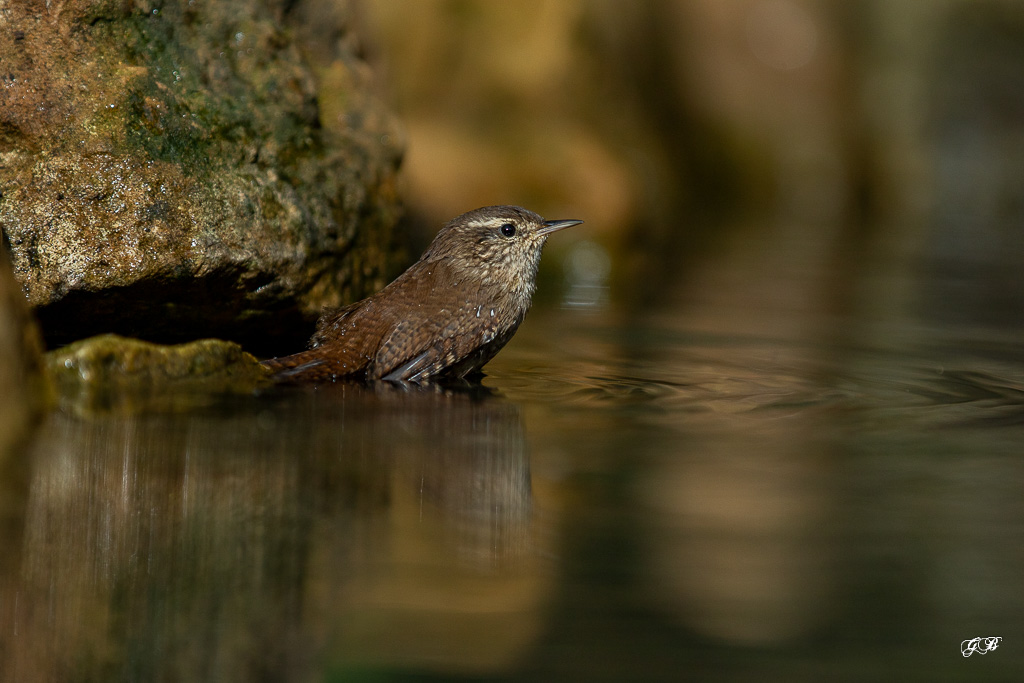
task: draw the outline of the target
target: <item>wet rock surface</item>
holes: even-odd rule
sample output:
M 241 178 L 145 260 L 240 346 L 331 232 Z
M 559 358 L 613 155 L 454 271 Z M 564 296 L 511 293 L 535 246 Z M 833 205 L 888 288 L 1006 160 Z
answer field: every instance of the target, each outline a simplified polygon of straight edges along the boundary
M 57 403 L 63 411 L 85 416 L 112 413 L 124 414 L 185 409 L 209 404 L 226 395 L 251 393 L 261 387 L 270 386 L 269 374 L 254 357 L 243 350 L 238 344 L 212 339 L 201 340 L 182 345 L 164 346 L 112 335 L 103 335 L 71 344 L 46 356 L 47 369 L 57 393 Z
M 292 350 L 303 343 L 320 309 L 354 299 L 383 284 L 392 260 L 391 230 L 398 214 L 393 178 L 402 152 L 392 119 L 370 94 L 368 69 L 357 57 L 343 8 L 324 17 L 300 4 L 262 0 L 228 0 L 212 4 L 176 0 L 150 5 L 73 0 L 55 6 L 13 1 L 0 14 L 0 224 L 10 243 L 14 270 L 51 346 L 107 331 L 169 343 L 211 336 L 237 340 L 258 351 Z M 333 30 L 307 30 L 306 25 L 329 23 Z

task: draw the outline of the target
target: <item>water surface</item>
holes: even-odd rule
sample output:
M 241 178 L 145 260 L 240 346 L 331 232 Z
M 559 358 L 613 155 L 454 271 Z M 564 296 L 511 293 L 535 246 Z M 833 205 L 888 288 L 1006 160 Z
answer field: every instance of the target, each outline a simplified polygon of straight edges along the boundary
M 923 311 L 875 315 L 808 307 L 808 278 L 767 278 L 731 293 L 720 271 L 715 285 L 647 307 L 541 308 L 489 367 L 483 388 L 455 390 L 344 386 L 281 390 L 239 399 L 212 399 L 193 411 L 49 416 L 23 468 L 4 478 L 3 558 L 0 562 L 0 672 L 10 681 L 703 680 L 1010 680 L 1024 666 L 1024 495 L 1024 355 L 1012 328 L 939 320 Z M 999 635 L 1003 646 L 988 655 L 960 656 L 962 639 Z

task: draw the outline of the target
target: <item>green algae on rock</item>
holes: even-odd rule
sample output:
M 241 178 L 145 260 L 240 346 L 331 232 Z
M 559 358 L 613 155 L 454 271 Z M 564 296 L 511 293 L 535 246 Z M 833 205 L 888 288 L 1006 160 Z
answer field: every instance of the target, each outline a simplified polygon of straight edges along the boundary
M 295 3 L 278 0 L 222 0 L 213 4 L 174 0 L 156 4 L 71 0 L 49 9 L 28 1 L 9 3 L 0 15 L 0 221 L 11 242 L 14 270 L 50 341 L 64 342 L 108 331 L 173 342 L 211 335 L 264 346 L 276 337 L 303 339 L 321 307 L 342 304 L 384 284 L 393 257 L 391 230 L 398 216 L 394 178 L 401 154 L 400 137 L 392 117 L 370 93 L 368 72 L 357 56 L 343 10 L 324 45 L 308 39 Z
M 75 343 L 46 355 L 46 365 L 57 393 L 58 404 L 62 410 L 83 415 L 185 409 L 208 403 L 225 394 L 247 394 L 270 384 L 268 373 L 253 356 L 245 352 L 238 344 L 214 339 L 207 339 L 174 346 L 164 346 L 114 335 L 102 335 Z

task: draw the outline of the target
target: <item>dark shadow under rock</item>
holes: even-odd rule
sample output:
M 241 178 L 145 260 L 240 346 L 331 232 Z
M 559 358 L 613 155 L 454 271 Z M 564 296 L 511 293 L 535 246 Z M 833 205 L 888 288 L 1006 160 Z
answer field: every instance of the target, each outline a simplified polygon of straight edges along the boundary
M 32 320 L 17 283 L 12 276 L 5 245 L 0 242 L 0 480 L 9 476 L 8 459 L 24 445 L 35 421 L 42 411 L 49 393 L 42 370 L 41 345 L 37 328 Z M 5 515 L 4 505 L 0 501 L 0 525 Z

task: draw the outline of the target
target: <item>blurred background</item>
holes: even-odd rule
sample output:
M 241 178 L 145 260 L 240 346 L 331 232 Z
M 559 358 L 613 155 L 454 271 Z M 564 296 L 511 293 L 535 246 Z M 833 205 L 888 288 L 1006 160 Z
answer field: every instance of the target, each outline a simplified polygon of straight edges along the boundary
M 404 122 L 407 148 L 402 174 L 409 227 L 423 241 L 449 218 L 473 206 L 517 202 L 552 218 L 583 218 L 587 223 L 548 242 L 537 311 L 490 371 L 504 393 L 525 406 L 537 507 L 560 510 L 564 562 L 544 635 L 523 653 L 517 672 L 568 678 L 676 680 L 682 671 L 702 680 L 817 679 L 997 680 L 1021 659 L 1011 646 L 968 668 L 954 646 L 963 630 L 1021 632 L 1004 607 L 1024 604 L 1010 574 L 1024 569 L 1021 553 L 997 548 L 1024 542 L 1024 517 L 1009 491 L 1024 485 L 1018 459 L 1024 400 L 1024 184 L 1024 3 L 1011 0 L 906 2 L 817 0 L 531 1 L 502 4 L 453 0 L 402 4 L 383 1 L 360 4 L 368 59 L 382 68 L 382 86 Z
M 870 0 L 755 0 L 616 3 L 611 1 L 529 0 L 512 4 L 438 0 L 409 5 L 383 1 L 355 5 L 365 24 L 366 51 L 405 127 L 404 195 L 409 218 L 422 242 L 450 217 L 476 206 L 517 202 L 549 216 L 584 217 L 587 227 L 564 239 L 579 239 L 568 277 L 600 279 L 609 263 L 618 301 L 662 301 L 730 270 L 729 252 L 761 239 L 778 245 L 806 269 L 822 307 L 862 306 L 879 315 L 917 305 L 938 316 L 949 296 L 971 299 L 971 318 L 1007 325 L 1024 302 L 1024 286 L 1015 273 L 1024 253 L 1021 192 L 1016 181 L 1022 166 L 1024 6 L 1013 1 L 898 3 Z M 842 289 L 856 268 L 943 273 L 941 280 L 864 296 Z M 712 276 L 698 266 L 717 260 Z M 565 250 L 563 235 L 548 248 Z

